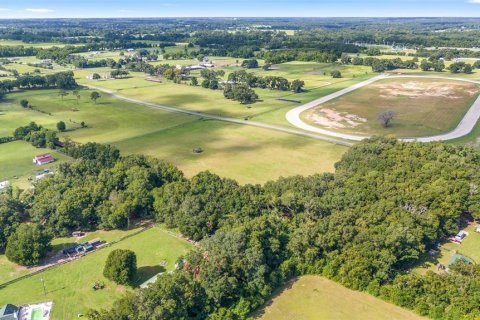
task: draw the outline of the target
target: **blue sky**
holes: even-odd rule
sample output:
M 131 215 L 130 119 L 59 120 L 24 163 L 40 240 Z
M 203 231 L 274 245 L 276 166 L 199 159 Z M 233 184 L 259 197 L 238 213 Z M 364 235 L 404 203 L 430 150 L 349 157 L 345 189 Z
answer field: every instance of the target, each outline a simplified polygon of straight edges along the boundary
M 214 17 L 269 16 L 288 17 L 293 16 L 306 17 L 355 17 L 359 16 L 374 17 L 382 16 L 395 17 L 441 16 L 470 17 L 480 17 L 480 0 L 335 0 L 15 0 L 0 0 L 0 18 L 42 18 L 65 17 L 193 17 L 203 16 Z

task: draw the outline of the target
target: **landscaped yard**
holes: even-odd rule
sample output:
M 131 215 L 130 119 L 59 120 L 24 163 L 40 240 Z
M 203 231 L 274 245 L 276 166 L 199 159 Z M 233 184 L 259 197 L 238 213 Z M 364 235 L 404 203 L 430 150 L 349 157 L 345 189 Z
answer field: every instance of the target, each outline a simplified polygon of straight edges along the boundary
M 0 290 L 0 305 L 11 303 L 18 305 L 48 301 L 53 301 L 52 320 L 68 320 L 76 318 L 78 314 L 83 314 L 90 308 L 105 308 L 112 305 L 115 300 L 121 297 L 124 292 L 131 290 L 127 287 L 117 285 L 102 276 L 103 267 L 109 252 L 115 249 L 129 249 L 135 252 L 137 256 L 137 265 L 139 269 L 139 276 L 136 282 L 138 284 L 142 283 L 149 278 L 159 272 L 173 270 L 178 257 L 188 252 L 191 248 L 191 244 L 183 240 L 177 239 L 158 227 L 153 228 L 106 248 L 97 251 L 77 260 L 51 269 L 10 285 Z M 105 283 L 105 289 L 95 291 L 91 288 L 96 281 L 101 281 Z M 46 295 L 44 295 L 41 278 L 45 281 Z M 167 263 L 165 269 L 159 265 L 164 259 Z
M 267 307 L 257 313 L 257 319 L 266 320 L 290 320 L 294 319 L 303 320 L 348 320 L 352 319 L 359 320 L 414 320 L 425 319 L 408 310 L 396 306 L 374 297 L 368 294 L 348 289 L 332 281 L 319 276 L 304 276 L 286 286 L 284 290 L 274 297 Z
M 310 124 L 336 131 L 370 135 L 394 135 L 398 137 L 410 137 L 434 135 L 447 132 L 454 129 L 478 96 L 480 91 L 478 85 L 461 81 L 432 79 L 410 78 L 396 78 L 379 81 L 344 95 L 307 111 L 302 114 L 303 119 Z M 380 113 L 385 111 L 391 111 L 395 113 L 395 117 L 389 127 L 384 128 L 377 118 Z

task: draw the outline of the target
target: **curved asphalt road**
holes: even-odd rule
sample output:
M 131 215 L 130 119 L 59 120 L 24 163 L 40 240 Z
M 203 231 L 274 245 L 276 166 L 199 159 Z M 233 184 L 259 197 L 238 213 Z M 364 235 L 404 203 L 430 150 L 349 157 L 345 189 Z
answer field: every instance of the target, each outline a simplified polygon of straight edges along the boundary
M 348 146 L 349 147 L 353 145 L 352 143 L 334 138 L 335 137 L 324 136 L 299 130 L 276 125 L 267 124 L 253 121 L 211 114 L 183 109 L 139 100 L 122 96 L 111 90 L 100 87 L 84 84 L 86 87 L 97 90 L 110 95 L 120 100 L 121 100 L 151 108 L 198 117 L 204 119 L 208 119 L 238 124 L 246 125 L 268 129 L 290 134 L 302 136 L 326 141 L 340 145 Z
M 316 100 L 290 110 L 286 115 L 286 119 L 295 126 L 304 130 L 327 136 L 349 140 L 359 141 L 370 137 L 365 136 L 341 133 L 319 128 L 306 123 L 300 118 L 300 114 L 305 111 L 312 108 L 348 93 L 380 80 L 388 78 L 426 78 L 452 80 L 467 82 L 476 84 L 480 84 L 480 81 L 450 77 L 432 76 L 398 75 L 394 76 L 384 75 L 380 75 L 375 77 Z M 471 132 L 477 122 L 480 118 L 480 95 L 467 112 L 459 124 L 453 131 L 443 134 L 434 136 L 411 138 L 406 138 L 400 139 L 406 141 L 417 141 L 421 142 L 444 141 L 461 137 Z

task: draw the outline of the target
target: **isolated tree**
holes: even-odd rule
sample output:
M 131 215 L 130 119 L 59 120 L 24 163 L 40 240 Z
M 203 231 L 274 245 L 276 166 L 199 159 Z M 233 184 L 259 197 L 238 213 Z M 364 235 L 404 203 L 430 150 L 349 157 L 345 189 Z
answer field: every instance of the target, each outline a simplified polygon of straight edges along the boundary
M 8 239 L 5 253 L 7 258 L 11 261 L 26 266 L 30 266 L 37 265 L 43 257 L 45 257 L 51 247 L 50 243 L 52 239 L 51 235 L 40 226 L 36 224 L 21 224 L 16 230 Z
M 341 72 L 337 70 L 333 70 L 332 72 L 331 70 L 330 76 L 331 74 L 332 78 L 342 78 L 342 76 Z
M 473 69 L 471 65 L 470 64 L 466 64 L 464 67 L 464 73 L 468 74 L 472 73 Z
M 480 60 L 476 60 L 473 64 L 473 68 L 478 69 L 480 69 Z
M 93 102 L 94 100 L 95 105 L 97 102 L 97 101 L 101 96 L 98 92 L 94 91 L 90 94 L 90 98 Z
M 431 69 L 432 65 L 432 64 L 425 59 L 423 59 L 420 64 L 420 69 L 423 71 L 429 71 Z
M 195 77 L 191 77 L 191 83 L 190 81 L 191 86 L 198 86 L 198 79 Z
M 290 86 L 290 88 L 293 92 L 298 93 L 302 92 L 303 88 L 305 84 L 305 82 L 301 80 L 293 80 Z
M 93 80 L 97 80 L 101 79 L 101 76 L 97 73 L 93 73 L 92 78 Z
M 118 284 L 131 284 L 137 271 L 136 255 L 133 251 L 121 249 L 117 249 L 110 252 L 110 253 L 105 264 L 103 274 L 106 278 L 111 280 Z
M 66 130 L 66 125 L 64 121 L 59 121 L 56 126 L 57 126 L 58 131 L 63 132 Z
M 24 108 L 28 108 L 29 106 L 29 101 L 25 99 L 23 99 L 20 101 L 20 105 Z
M 242 62 L 241 67 L 249 69 L 254 68 L 258 68 L 259 66 L 258 61 L 255 59 L 247 59 Z
M 271 64 L 267 63 L 265 63 L 262 68 L 265 72 L 266 71 L 270 70 L 271 66 Z
M 392 111 L 384 111 L 386 112 L 382 112 L 378 115 L 378 119 L 382 126 L 386 128 L 387 127 L 389 126 L 391 122 L 394 118 L 396 114 Z
M 77 105 L 79 102 L 79 100 L 81 96 L 78 90 L 74 90 L 73 92 L 72 90 L 72 94 L 75 96 L 76 100 Z
M 439 61 L 435 63 L 434 63 L 433 67 L 435 72 L 441 72 L 445 69 L 445 65 L 443 61 Z
M 61 99 L 63 102 L 64 97 L 69 95 L 69 93 L 67 91 L 63 90 L 61 90 L 59 94 L 60 97 L 61 95 Z

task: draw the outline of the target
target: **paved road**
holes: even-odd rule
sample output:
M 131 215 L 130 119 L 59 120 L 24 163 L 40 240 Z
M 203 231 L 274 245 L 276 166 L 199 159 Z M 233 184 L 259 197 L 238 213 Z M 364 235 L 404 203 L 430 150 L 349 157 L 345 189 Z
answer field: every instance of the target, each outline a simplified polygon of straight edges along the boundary
M 306 123 L 300 118 L 300 114 L 305 111 L 312 108 L 370 84 L 377 81 L 388 78 L 425 78 L 449 80 L 453 80 L 467 82 L 476 84 L 480 84 L 480 81 L 466 79 L 437 76 L 393 75 L 380 75 L 331 94 L 290 110 L 286 115 L 288 121 L 295 126 L 304 130 L 327 136 L 349 140 L 358 141 L 368 138 L 369 136 L 356 135 L 337 132 L 332 131 L 313 126 Z M 461 137 L 471 132 L 477 122 L 480 118 L 480 95 L 467 112 L 462 120 L 454 130 L 444 134 L 433 136 L 410 138 L 404 138 L 403 141 L 418 141 L 422 142 L 443 141 L 449 140 Z
M 170 112 L 184 114 L 204 119 L 208 119 L 232 123 L 257 127 L 281 132 L 301 136 L 322 140 L 341 145 L 348 146 L 353 146 L 351 142 L 340 140 L 333 137 L 318 135 L 320 134 L 311 133 L 291 128 L 283 127 L 283 126 L 267 124 L 253 121 L 217 115 L 177 108 L 175 107 L 152 103 L 123 96 L 111 90 L 91 85 L 84 85 L 87 87 L 103 92 L 121 100 L 151 108 L 158 109 Z

